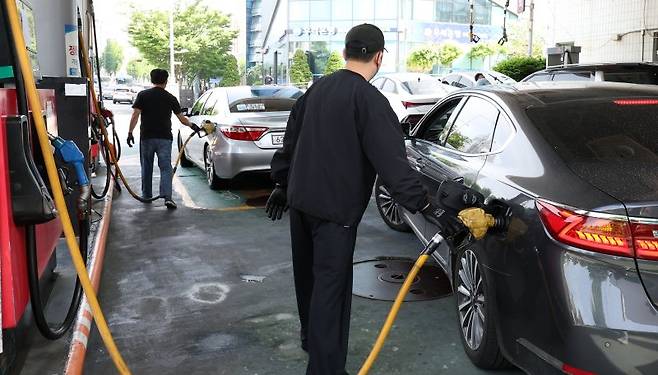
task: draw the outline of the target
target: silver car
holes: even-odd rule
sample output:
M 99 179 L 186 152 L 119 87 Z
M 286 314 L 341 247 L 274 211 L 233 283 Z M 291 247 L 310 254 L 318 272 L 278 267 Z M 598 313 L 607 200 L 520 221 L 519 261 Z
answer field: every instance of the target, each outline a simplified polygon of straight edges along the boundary
M 282 146 L 288 117 L 294 103 L 304 93 L 295 87 L 281 86 L 241 86 L 211 89 L 202 95 L 189 110 L 187 115 L 192 123 L 201 126 L 205 123 L 211 123 L 216 131 L 206 137 L 200 138 L 195 136 L 186 146 L 181 162 L 183 167 L 195 165 L 205 169 L 209 186 L 213 189 L 219 188 L 226 182 L 243 173 L 270 171 L 270 162 L 275 151 Z M 177 140 L 179 151 L 191 132 L 191 128 L 180 126 Z

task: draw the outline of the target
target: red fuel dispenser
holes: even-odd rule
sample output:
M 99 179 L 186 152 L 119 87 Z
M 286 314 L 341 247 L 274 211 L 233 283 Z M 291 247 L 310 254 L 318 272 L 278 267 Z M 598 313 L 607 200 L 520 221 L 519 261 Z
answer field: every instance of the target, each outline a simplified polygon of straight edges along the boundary
M 11 183 L 9 163 L 9 142 L 14 141 L 7 138 L 9 124 L 16 119 L 18 113 L 16 95 L 16 91 L 12 89 L 0 89 L 0 269 L 2 325 L 3 330 L 14 329 L 23 317 L 29 298 L 25 236 L 25 228 L 14 223 L 11 192 Z M 37 251 L 39 273 L 41 276 L 53 259 L 54 251 L 62 231 L 61 221 L 57 218 L 50 221 L 36 226 Z M 57 123 L 55 108 L 54 90 L 40 90 L 40 95 L 48 125 L 50 131 L 56 133 Z

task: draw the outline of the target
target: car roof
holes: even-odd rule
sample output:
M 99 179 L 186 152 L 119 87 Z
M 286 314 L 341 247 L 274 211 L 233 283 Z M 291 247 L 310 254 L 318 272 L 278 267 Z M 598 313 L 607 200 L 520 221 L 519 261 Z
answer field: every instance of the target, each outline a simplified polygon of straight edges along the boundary
M 573 101 L 620 98 L 647 97 L 658 97 L 658 87 L 653 85 L 646 85 L 611 82 L 574 81 L 566 82 L 548 82 L 523 82 L 507 86 L 483 86 L 461 91 L 459 92 L 489 92 L 499 97 L 509 104 L 514 104 L 519 107 L 523 108 Z
M 427 79 L 435 79 L 437 78 L 425 73 L 414 73 L 408 72 L 406 73 L 387 73 L 379 75 L 374 79 L 382 77 L 400 81 L 402 82 L 406 81 L 417 80 L 419 77 Z
M 552 66 L 535 73 L 543 73 L 547 72 L 549 73 L 563 71 L 583 71 L 594 70 L 609 71 L 630 70 L 642 67 L 654 68 L 658 68 L 658 64 L 645 62 L 645 63 L 630 62 L 626 63 L 603 63 L 581 64 L 576 64 L 561 66 Z

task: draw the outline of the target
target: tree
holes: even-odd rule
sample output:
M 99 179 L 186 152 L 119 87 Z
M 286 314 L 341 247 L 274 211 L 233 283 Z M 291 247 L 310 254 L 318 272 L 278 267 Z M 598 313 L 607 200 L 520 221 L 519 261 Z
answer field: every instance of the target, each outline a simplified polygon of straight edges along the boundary
M 142 58 L 138 58 L 130 60 L 127 64 L 127 73 L 135 79 L 138 80 L 148 80 L 150 76 L 150 71 L 155 67 L 149 63 Z
M 514 23 L 508 27 L 508 34 L 509 42 L 502 46 L 503 54 L 510 56 L 528 56 L 528 35 L 525 23 L 521 22 Z M 545 51 L 545 41 L 541 29 L 535 28 L 533 35 L 533 47 L 532 56 L 538 57 L 544 55 Z
M 223 71 L 222 79 L 220 85 L 223 87 L 236 86 L 240 84 L 240 74 L 237 60 L 234 55 L 228 54 L 223 58 L 221 71 Z
M 535 72 L 544 69 L 546 66 L 546 60 L 542 57 L 513 56 L 502 61 L 492 68 L 494 70 L 504 74 L 518 81 Z
M 342 57 L 338 52 L 334 51 L 329 55 L 324 72 L 325 76 L 343 68 L 344 66 L 343 58 Z
M 119 43 L 112 39 L 108 39 L 107 43 L 103 52 L 101 56 L 101 64 L 105 71 L 111 75 L 115 75 L 119 69 L 123 61 L 123 48 Z
M 176 70 L 176 76 L 180 79 L 191 81 L 195 78 L 205 81 L 215 77 L 221 77 L 225 75 L 224 68 L 230 66 L 227 62 L 226 57 L 229 53 L 233 41 L 237 35 L 237 31 L 230 29 L 230 17 L 220 12 L 202 5 L 200 0 L 196 0 L 185 9 L 177 8 L 174 13 L 174 49 L 178 52 L 175 57 L 181 64 Z M 128 31 L 132 44 L 148 62 L 156 66 L 163 67 L 169 66 L 169 32 L 168 11 L 155 10 L 153 11 L 136 11 L 132 13 Z
M 497 43 L 496 45 L 485 43 L 480 43 L 472 46 L 471 49 L 467 52 L 466 57 L 469 59 L 472 70 L 473 61 L 482 60 L 497 53 L 497 47 L 496 49 Z
M 407 67 L 410 71 L 419 72 L 427 72 L 431 71 L 435 64 L 439 62 L 437 50 L 431 46 L 427 46 L 415 50 L 411 52 L 407 59 Z
M 291 81 L 294 85 L 301 86 L 305 86 L 312 79 L 312 75 L 307 59 L 307 57 L 303 50 L 299 49 L 294 54 L 292 63 L 290 69 L 290 77 Z
M 468 52 L 466 56 L 470 60 L 476 60 L 483 59 L 490 56 L 494 55 L 497 51 L 493 45 L 485 43 L 480 43 L 473 46 Z
M 463 53 L 456 45 L 448 43 L 444 43 L 441 47 L 438 52 L 438 60 L 441 65 L 445 67 L 451 67 L 453 62 Z

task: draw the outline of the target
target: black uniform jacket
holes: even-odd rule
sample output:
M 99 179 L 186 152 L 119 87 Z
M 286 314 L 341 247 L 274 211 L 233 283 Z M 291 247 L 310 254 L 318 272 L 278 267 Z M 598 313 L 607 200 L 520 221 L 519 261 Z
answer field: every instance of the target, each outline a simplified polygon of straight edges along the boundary
M 288 203 L 293 208 L 313 216 L 342 225 L 351 226 L 359 223 L 371 197 L 375 175 L 379 175 L 395 200 L 413 213 L 423 208 L 427 202 L 426 192 L 421 184 L 418 176 L 408 163 L 404 143 L 404 137 L 398 120 L 386 98 L 358 73 L 343 69 L 320 79 L 296 102 L 289 117 L 282 148 L 276 151 L 271 164 L 273 181 L 287 187 Z

